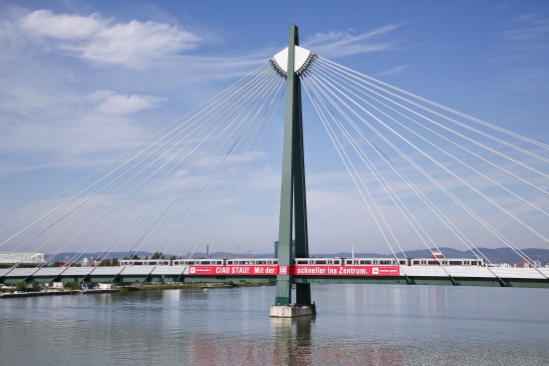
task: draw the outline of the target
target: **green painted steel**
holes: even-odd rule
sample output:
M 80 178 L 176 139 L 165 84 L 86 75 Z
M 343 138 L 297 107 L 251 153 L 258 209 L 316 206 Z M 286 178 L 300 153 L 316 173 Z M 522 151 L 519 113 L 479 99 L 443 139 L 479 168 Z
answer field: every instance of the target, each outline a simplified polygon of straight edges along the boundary
M 291 24 L 289 34 L 286 91 L 286 102 L 284 130 L 283 155 L 278 245 L 278 265 L 291 265 L 292 253 L 292 235 L 295 230 L 295 256 L 300 257 L 308 257 L 308 238 L 305 181 L 303 135 L 301 101 L 301 87 L 299 78 L 295 71 L 295 46 L 299 45 L 298 27 Z M 290 305 L 291 301 L 291 289 L 293 281 L 292 275 L 277 275 L 277 283 L 275 304 Z M 300 304 L 311 304 L 310 284 L 300 284 L 296 289 L 296 302 Z

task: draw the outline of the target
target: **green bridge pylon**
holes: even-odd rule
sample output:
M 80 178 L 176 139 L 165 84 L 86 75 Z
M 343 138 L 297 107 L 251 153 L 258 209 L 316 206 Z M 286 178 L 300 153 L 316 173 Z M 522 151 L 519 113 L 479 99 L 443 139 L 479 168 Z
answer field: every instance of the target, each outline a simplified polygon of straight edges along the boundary
M 301 91 L 300 77 L 295 73 L 295 60 L 296 48 L 299 44 L 298 29 L 296 25 L 291 25 L 289 38 L 286 90 L 286 100 L 284 130 L 283 155 L 279 226 L 278 247 L 278 265 L 287 268 L 287 273 L 277 275 L 277 281 L 275 305 L 286 306 L 292 304 L 291 293 L 293 282 L 293 277 L 289 269 L 292 263 L 292 233 L 295 232 L 295 258 L 309 257 L 308 242 L 307 215 L 303 137 Z M 303 305 L 311 305 L 311 300 L 310 284 L 304 284 L 296 283 L 296 304 Z

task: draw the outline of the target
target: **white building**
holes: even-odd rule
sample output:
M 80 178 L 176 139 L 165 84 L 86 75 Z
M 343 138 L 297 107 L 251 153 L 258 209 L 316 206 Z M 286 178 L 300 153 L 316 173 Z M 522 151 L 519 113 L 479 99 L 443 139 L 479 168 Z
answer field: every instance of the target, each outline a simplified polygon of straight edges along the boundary
M 39 265 L 44 263 L 45 261 L 44 257 L 44 253 L 34 252 L 0 252 L 0 264 L 15 265 L 15 264 L 30 265 Z

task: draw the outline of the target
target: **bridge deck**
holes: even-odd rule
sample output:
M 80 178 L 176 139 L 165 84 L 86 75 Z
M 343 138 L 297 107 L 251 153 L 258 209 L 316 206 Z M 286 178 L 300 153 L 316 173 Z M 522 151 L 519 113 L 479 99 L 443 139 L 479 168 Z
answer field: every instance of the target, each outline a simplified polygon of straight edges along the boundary
M 334 275 L 294 275 L 295 282 L 300 283 L 377 283 L 410 284 L 504 286 L 517 287 L 549 287 L 549 268 L 539 268 L 459 267 L 423 267 L 401 266 L 399 276 L 356 276 Z M 205 274 L 198 275 L 189 273 L 189 268 L 184 266 L 123 266 L 121 267 L 80 267 L 58 268 L 32 268 L 0 269 L 0 282 L 7 283 L 14 283 L 22 281 L 32 282 L 73 281 L 99 282 L 104 281 L 127 282 L 170 282 L 175 281 L 190 282 L 273 281 L 277 275 L 267 274 L 263 275 L 253 274 Z

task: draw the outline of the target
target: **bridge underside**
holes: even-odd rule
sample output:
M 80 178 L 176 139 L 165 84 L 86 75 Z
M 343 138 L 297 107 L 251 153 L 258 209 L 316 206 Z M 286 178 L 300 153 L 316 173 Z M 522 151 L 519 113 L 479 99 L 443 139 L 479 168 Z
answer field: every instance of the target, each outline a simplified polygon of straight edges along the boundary
M 293 283 L 298 284 L 384 284 L 407 285 L 432 285 L 465 286 L 508 287 L 549 288 L 549 281 L 545 279 L 525 278 L 505 278 L 497 279 L 481 277 L 468 277 L 456 278 L 429 276 L 422 276 L 406 277 L 402 276 L 378 277 L 343 277 L 301 276 L 293 278 Z M 43 283 L 50 282 L 89 282 L 96 283 L 103 282 L 136 283 L 154 282 L 163 283 L 174 282 L 197 283 L 256 283 L 260 282 L 274 284 L 276 283 L 276 276 L 194 276 L 170 274 L 164 275 L 144 274 L 122 275 L 108 275 L 104 274 L 96 275 L 90 275 L 31 276 L 27 277 L 21 276 L 6 276 L 0 278 L 0 283 L 11 284 L 22 282 L 30 283 L 35 282 Z

